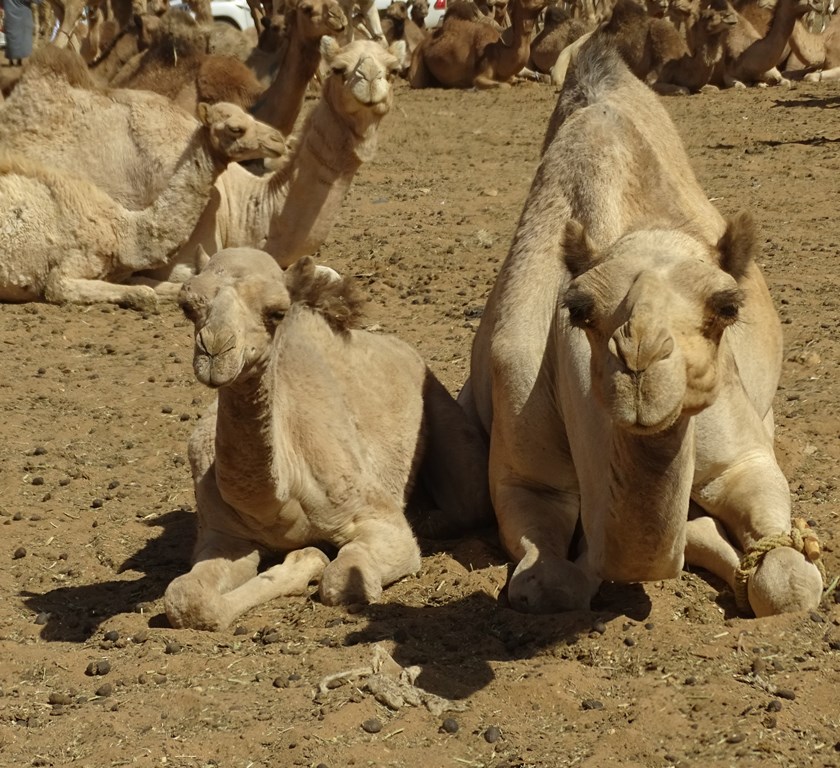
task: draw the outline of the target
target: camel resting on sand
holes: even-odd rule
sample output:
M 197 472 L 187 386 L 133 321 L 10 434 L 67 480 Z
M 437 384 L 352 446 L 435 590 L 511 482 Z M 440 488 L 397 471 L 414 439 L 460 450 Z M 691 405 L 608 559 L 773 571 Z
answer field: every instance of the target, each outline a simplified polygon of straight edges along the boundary
M 546 0 L 514 0 L 511 4 L 511 26 L 501 33 L 491 26 L 475 19 L 475 9 L 471 3 L 455 3 L 447 11 L 442 26 L 437 29 L 414 50 L 407 80 L 413 88 L 437 87 L 456 88 L 488 88 L 508 85 L 528 64 L 530 53 L 530 42 L 537 18 L 546 4 Z
M 387 50 L 375 41 L 357 40 L 341 48 L 333 38 L 324 37 L 320 48 L 331 73 L 323 84 L 321 97 L 301 128 L 289 141 L 290 150 L 282 165 L 270 175 L 256 176 L 234 163 L 218 178 L 205 208 L 187 241 L 169 265 L 147 274 L 161 293 L 169 291 L 194 273 L 198 248 L 211 255 L 225 248 L 248 246 L 268 251 L 284 268 L 302 256 L 314 254 L 329 232 L 357 170 L 376 153 L 380 121 L 389 113 L 393 99 L 391 79 L 402 67 L 404 41 L 398 41 Z
M 725 222 L 696 181 L 677 132 L 658 98 L 607 47 L 584 46 L 568 76 L 547 131 L 542 156 L 508 256 L 489 298 L 472 350 L 471 374 L 459 400 L 490 436 L 489 479 L 502 543 L 516 564 L 508 585 L 510 604 L 528 613 L 587 608 L 601 580 L 633 582 L 677 577 L 684 563 L 708 569 L 736 590 L 739 607 L 758 616 L 817 607 L 823 587 L 818 566 L 792 546 L 790 490 L 774 456 L 772 403 L 781 367 L 781 326 L 754 257 L 759 245 L 750 216 L 742 213 Z
M 20 154 L 0 154 L 0 301 L 37 301 L 86 303 L 111 302 L 139 309 L 151 309 L 156 303 L 156 292 L 147 285 L 116 285 L 136 272 L 166 265 L 191 229 L 216 176 L 225 168 L 230 158 L 243 160 L 266 156 L 264 144 L 249 126 L 260 126 L 233 104 L 199 105 L 204 129 L 181 158 L 181 164 L 152 205 L 142 210 L 129 210 L 85 178 L 45 166 Z
M 422 520 L 432 530 L 446 536 L 492 520 L 487 497 L 484 450 L 480 435 L 412 348 L 392 336 L 351 329 L 359 311 L 359 296 L 347 280 L 321 275 L 308 257 L 284 272 L 268 254 L 244 248 L 221 251 L 183 287 L 178 303 L 195 326 L 194 370 L 199 381 L 219 391 L 217 402 L 195 430 L 188 445 L 197 501 L 198 533 L 191 571 L 170 583 L 164 597 L 166 613 L 173 627 L 220 630 L 250 608 L 279 596 L 303 594 L 310 582 L 320 579 L 320 599 L 329 605 L 378 601 L 384 586 L 420 570 L 420 551 L 405 513 L 405 501 L 418 480 L 439 507 Z M 258 574 L 260 557 L 271 552 L 285 554 L 283 563 Z M 338 552 L 332 562 L 318 546 Z

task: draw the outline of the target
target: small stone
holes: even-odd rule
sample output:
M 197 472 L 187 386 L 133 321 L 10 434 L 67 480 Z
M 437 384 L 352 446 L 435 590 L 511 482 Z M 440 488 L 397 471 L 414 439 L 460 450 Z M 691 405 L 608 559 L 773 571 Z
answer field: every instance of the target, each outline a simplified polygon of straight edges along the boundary
M 37 614 L 34 620 L 34 624 L 41 626 L 45 625 L 48 623 L 51 614 L 47 612 L 42 612 Z
M 820 614 L 812 610 L 809 615 L 811 621 L 817 623 L 825 623 L 825 618 Z
M 735 744 L 740 743 L 744 741 L 746 737 L 744 734 L 739 733 L 735 734 L 731 734 L 726 738 L 726 742 L 730 744 Z
M 45 448 L 41 446 L 37 446 L 33 451 L 33 455 L 38 456 L 45 455 L 47 452 L 46 448 Z
M 792 701 L 796 699 L 796 695 L 794 691 L 790 689 L 780 689 L 782 688 L 776 690 L 776 695 L 780 698 Z
M 44 485 L 44 478 L 41 476 L 36 476 L 32 478 L 31 483 L 34 486 L 39 486 Z
M 440 730 L 447 733 L 453 734 L 458 732 L 459 728 L 459 724 L 454 718 L 448 717 L 443 720 L 441 726 Z
M 141 630 L 133 635 L 132 639 L 135 644 L 142 644 L 146 642 L 148 638 L 148 632 L 145 630 Z
M 601 635 L 605 634 L 607 630 L 606 624 L 602 621 L 597 621 L 593 624 L 592 629 L 593 631 Z
M 760 674 L 766 672 L 768 667 L 767 663 L 764 659 L 758 658 L 754 658 L 751 664 L 751 669 L 754 674 Z
M 495 725 L 487 728 L 484 733 L 483 736 L 486 742 L 492 744 L 497 742 L 501 737 L 501 732 L 499 728 Z
M 71 479 L 64 477 L 66 478 L 62 478 L 59 480 L 59 484 L 62 488 L 67 486 L 71 483 Z
M 234 633 L 233 631 L 234 636 L 240 636 L 248 634 L 248 629 L 245 627 L 240 625 L 235 628 Z
M 695 676 L 689 676 L 684 679 L 684 684 L 688 686 L 692 686 L 696 684 L 697 681 Z
M 782 703 L 778 699 L 774 699 L 769 702 L 765 707 L 766 711 L 771 712 L 777 712 L 781 711 L 782 707 Z
M 95 690 L 95 695 L 103 698 L 111 696 L 113 694 L 114 688 L 111 683 L 105 683 Z
M 16 548 L 13 554 L 13 559 L 20 559 L 26 557 L 27 551 L 23 546 Z
M 628 647 L 632 647 L 635 646 L 636 642 L 635 638 L 629 637 L 625 637 L 623 640 L 624 645 Z
M 120 482 L 117 480 L 113 480 L 109 482 L 108 486 L 108 490 L 113 490 L 120 486 Z
M 104 505 L 104 501 L 102 499 L 96 498 L 91 503 L 91 508 L 95 509 L 100 508 Z
M 116 642 L 120 637 L 119 633 L 115 630 L 110 630 L 105 632 L 103 638 L 107 641 L 112 642 Z
M 837 651 L 840 650 L 840 640 L 835 639 L 831 640 L 830 640 L 828 644 L 830 649 Z
M 163 406 L 161 410 L 162 414 L 172 414 L 174 409 L 170 406 Z
M 71 695 L 64 693 L 52 692 L 48 698 L 48 702 L 52 705 L 68 705 L 72 703 L 73 699 Z
M 383 728 L 382 724 L 379 720 L 375 718 L 371 718 L 363 722 L 361 726 L 364 731 L 371 734 L 375 734 L 380 732 Z
M 181 652 L 182 646 L 178 642 L 174 641 L 167 641 L 164 648 L 164 653 L 172 655 L 177 654 Z
M 653 630 L 655 627 L 654 623 L 650 622 L 646 622 L 648 623 L 645 623 L 644 628 L 649 631 Z
M 598 710 L 603 709 L 604 705 L 601 701 L 594 699 L 584 699 L 581 703 L 581 708 L 584 710 Z

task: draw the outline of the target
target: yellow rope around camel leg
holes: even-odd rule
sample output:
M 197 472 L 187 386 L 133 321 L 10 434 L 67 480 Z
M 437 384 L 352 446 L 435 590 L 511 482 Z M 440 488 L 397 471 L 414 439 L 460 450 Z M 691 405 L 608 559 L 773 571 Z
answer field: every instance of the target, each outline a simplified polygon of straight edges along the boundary
M 816 566 L 821 576 L 824 588 L 827 584 L 827 574 L 822 560 L 818 537 L 803 518 L 795 518 L 790 533 L 768 536 L 761 539 L 745 553 L 735 574 L 734 592 L 737 606 L 741 611 L 747 612 L 751 611 L 748 596 L 748 582 L 767 553 L 779 547 L 790 547 L 802 553 L 808 561 Z

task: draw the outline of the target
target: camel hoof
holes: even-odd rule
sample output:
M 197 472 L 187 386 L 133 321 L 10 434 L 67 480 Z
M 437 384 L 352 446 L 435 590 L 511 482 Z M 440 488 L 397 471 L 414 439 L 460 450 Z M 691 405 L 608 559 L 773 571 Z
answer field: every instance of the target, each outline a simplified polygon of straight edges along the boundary
M 524 613 L 543 614 L 577 610 L 588 610 L 592 593 L 590 582 L 582 569 L 568 560 L 539 558 L 530 564 L 526 558 L 518 564 L 508 584 L 508 600 L 513 609 Z
M 789 547 L 780 547 L 767 553 L 756 571 L 750 578 L 748 584 L 748 599 L 756 618 L 788 612 L 794 612 L 817 609 L 822 596 L 823 585 L 821 576 L 817 568 L 800 553 Z
M 213 592 L 205 590 L 197 580 L 186 574 L 173 580 L 168 586 L 164 595 L 164 608 L 171 627 L 178 629 L 184 628 L 213 631 L 225 629 L 229 622 L 223 618 L 224 611 L 221 602 L 221 596 Z
M 323 604 L 332 606 L 359 603 L 369 604 L 377 602 L 381 596 L 383 589 L 379 574 L 368 564 L 359 562 L 359 558 L 354 557 L 349 563 L 350 558 L 343 559 L 339 557 L 326 567 L 321 577 L 319 593 Z

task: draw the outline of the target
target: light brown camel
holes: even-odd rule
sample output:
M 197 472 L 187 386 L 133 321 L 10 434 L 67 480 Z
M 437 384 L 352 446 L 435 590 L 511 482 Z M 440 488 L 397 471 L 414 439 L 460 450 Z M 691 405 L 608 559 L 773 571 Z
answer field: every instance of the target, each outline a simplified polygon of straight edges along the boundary
M 248 110 L 263 92 L 263 87 L 246 64 L 234 57 L 208 54 L 209 34 L 206 28 L 198 24 L 187 12 L 175 9 L 164 14 L 152 44 L 142 54 L 137 62 L 113 79 L 112 84 L 118 87 L 147 90 L 162 94 L 193 115 L 199 103 L 230 102 Z
M 195 226 L 192 234 L 170 265 L 147 275 L 162 293 L 171 293 L 174 283 L 183 282 L 194 272 L 198 248 L 210 255 L 230 247 L 257 247 L 270 253 L 285 268 L 302 256 L 314 254 L 328 234 L 355 175 L 362 163 L 372 159 L 376 151 L 380 122 L 390 110 L 393 98 L 390 80 L 401 67 L 404 43 L 400 41 L 392 45 L 393 53 L 374 41 L 357 40 L 341 49 L 333 38 L 325 37 L 321 45 L 325 61 L 332 73 L 323 84 L 321 97 L 301 128 L 289 141 L 289 152 L 283 165 L 271 175 L 256 176 L 237 165 L 231 165 L 217 180 L 204 211 Z
M 592 31 L 592 25 L 580 19 L 574 18 L 561 5 L 551 5 L 546 8 L 542 30 L 535 36 L 530 45 L 530 52 L 529 69 L 546 74 L 550 72 L 562 50 L 586 33 Z
M 474 20 L 462 11 L 463 5 L 453 5 L 447 12 L 442 26 L 434 31 L 416 50 L 412 58 L 408 79 L 412 87 L 485 88 L 509 85 L 515 76 L 527 65 L 530 53 L 530 42 L 536 21 L 547 0 L 513 0 L 511 7 L 511 27 L 501 34 L 488 25 Z
M 459 399 L 490 437 L 489 483 L 503 545 L 516 564 L 507 588 L 512 607 L 534 613 L 587 608 L 601 580 L 628 582 L 677 578 L 684 563 L 707 568 L 733 588 L 757 616 L 817 607 L 823 590 L 820 572 L 801 552 L 783 544 L 792 524 L 789 486 L 774 457 L 772 404 L 782 363 L 781 325 L 755 259 L 760 243 L 747 213 L 724 220 L 697 183 L 678 134 L 659 98 L 605 45 L 589 45 L 580 51 L 549 123 L 541 159 L 508 255 L 487 303 L 473 346 L 470 378 Z M 780 544 L 766 553 L 744 583 L 738 574 L 741 553 L 772 543 Z
M 728 35 L 725 56 L 715 77 L 715 85 L 743 87 L 752 83 L 774 84 L 789 83 L 780 73 L 777 66 L 783 59 L 795 22 L 813 9 L 810 0 L 777 0 L 772 21 L 766 35 L 762 38 L 747 21 L 739 16 L 739 22 Z
M 429 4 L 429 0 L 414 0 L 410 4 L 410 19 L 421 29 L 427 29 L 426 24 L 426 17 L 428 16 L 430 8 Z
M 197 504 L 198 532 L 191 571 L 170 583 L 163 597 L 171 626 L 221 631 L 247 610 L 277 597 L 305 593 L 310 582 L 320 580 L 320 598 L 327 605 L 377 602 L 385 586 L 421 569 L 420 551 L 404 510 L 414 482 L 425 481 L 449 534 L 489 521 L 484 450 L 480 436 L 411 346 L 391 336 L 355 330 L 360 297 L 347 280 L 319 276 L 311 259 L 302 259 L 284 273 L 267 253 L 245 248 L 221 251 L 183 288 L 178 302 L 195 326 L 194 370 L 199 381 L 218 391 L 217 402 L 191 435 L 189 450 Z M 283 562 L 258 573 L 261 557 L 269 553 L 285 554 Z M 338 550 L 332 562 L 317 546 Z
M 840 15 L 834 15 L 822 33 L 812 33 L 798 22 L 791 37 L 791 52 L 785 64 L 785 69 L 792 72 L 808 69 L 815 69 L 819 71 L 806 73 L 804 79 L 811 82 L 819 82 L 823 80 L 832 80 L 840 78 Z
M 185 160 L 205 145 L 206 131 L 201 122 L 158 94 L 128 89 L 103 89 L 95 84 L 83 62 L 73 51 L 45 45 L 33 55 L 20 82 L 0 114 L 0 146 L 5 151 L 23 155 L 53 169 L 61 169 L 88 180 L 125 208 L 135 210 L 147 208 L 170 183 L 174 175 L 191 173 Z M 263 157 L 275 157 L 284 152 L 284 136 L 230 105 L 225 113 L 228 129 L 238 131 L 243 141 L 250 142 L 249 155 L 257 149 Z M 187 237 L 205 204 L 207 190 L 199 184 L 200 194 L 190 194 L 181 201 L 181 238 Z
M 652 86 L 660 94 L 684 94 L 693 93 L 706 89 L 717 90 L 716 86 L 711 86 L 711 81 L 725 54 L 725 42 L 730 31 L 737 23 L 737 17 L 726 0 L 711 0 L 708 6 L 698 13 L 698 19 L 687 29 L 692 52 L 681 58 L 670 62 L 664 66 L 658 79 Z
M 316 73 L 321 60 L 320 43 L 323 36 L 335 36 L 343 32 L 348 25 L 348 20 L 337 0 L 299 0 L 288 4 L 285 20 L 285 35 L 277 55 L 277 68 L 275 77 L 254 108 L 253 113 L 258 119 L 275 127 L 286 135 L 291 133 L 301 110 L 306 90 Z
M 196 219 L 216 176 L 225 168 L 230 158 L 242 160 L 265 156 L 263 142 L 255 138 L 253 127 L 260 125 L 234 105 L 203 105 L 199 111 L 204 128 L 184 153 L 168 185 L 147 209 L 136 211 L 126 209 L 86 179 L 45 166 L 22 155 L 4 154 L 0 159 L 0 283 L 0 301 L 35 301 L 87 303 L 111 302 L 146 310 L 156 303 L 156 293 L 148 286 L 115 285 L 138 271 L 163 266 L 182 243 Z

